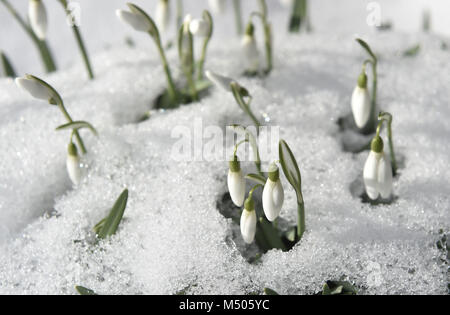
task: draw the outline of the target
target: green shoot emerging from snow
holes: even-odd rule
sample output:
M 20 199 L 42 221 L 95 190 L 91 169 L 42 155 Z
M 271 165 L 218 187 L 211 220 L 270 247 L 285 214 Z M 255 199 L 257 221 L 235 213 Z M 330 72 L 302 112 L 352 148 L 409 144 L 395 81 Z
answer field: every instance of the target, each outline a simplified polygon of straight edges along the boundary
M 109 215 L 99 222 L 94 228 L 95 233 L 99 239 L 104 239 L 115 234 L 121 221 L 127 204 L 128 196 L 128 191 L 126 188 L 121 194 L 116 201 L 109 214 Z

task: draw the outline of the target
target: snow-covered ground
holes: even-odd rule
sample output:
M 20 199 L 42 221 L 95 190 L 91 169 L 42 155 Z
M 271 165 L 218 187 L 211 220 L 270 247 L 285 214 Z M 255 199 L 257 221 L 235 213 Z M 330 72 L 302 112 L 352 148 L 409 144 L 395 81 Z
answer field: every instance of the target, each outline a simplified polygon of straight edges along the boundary
M 206 68 L 237 78 L 253 95 L 252 110 L 270 126 L 280 127 L 280 137 L 287 141 L 299 162 L 306 208 L 306 232 L 303 239 L 289 252 L 271 250 L 256 264 L 248 264 L 238 250 L 243 242 L 233 236 L 235 224 L 218 213 L 217 204 L 226 191 L 227 162 L 221 161 L 173 161 L 172 148 L 177 139 L 172 136 L 173 127 L 185 127 L 193 132 L 200 120 L 204 126 L 220 126 L 251 123 L 241 112 L 230 94 L 215 88 L 199 102 L 170 111 L 156 112 L 145 122 L 135 123 L 165 85 L 162 68 L 150 38 L 137 34 L 115 20 L 114 9 L 124 7 L 124 1 L 94 1 L 81 1 L 84 36 L 92 55 L 97 80 L 87 81 L 69 30 L 53 31 L 49 40 L 61 65 L 74 64 L 51 75 L 42 76 L 63 95 L 68 110 L 76 120 L 89 120 L 99 131 L 99 139 L 82 131 L 89 153 L 82 158 L 86 176 L 80 186 L 72 187 L 65 170 L 65 161 L 68 133 L 54 131 L 55 127 L 65 122 L 57 108 L 31 98 L 17 87 L 11 79 L 0 79 L 0 294 L 75 294 L 74 285 L 82 285 L 102 294 L 172 294 L 183 290 L 188 293 L 239 294 L 259 292 L 266 286 L 284 294 L 311 294 L 319 291 L 326 280 L 344 279 L 353 282 L 364 294 L 446 294 L 448 277 L 445 254 L 435 244 L 450 227 L 449 119 L 450 115 L 448 81 L 450 51 L 441 48 L 450 30 L 439 16 L 445 7 L 442 1 L 380 1 L 384 19 L 393 21 L 393 32 L 375 32 L 366 25 L 366 1 L 313 0 L 311 10 L 314 33 L 289 36 L 286 31 L 286 13 L 270 0 L 274 25 L 274 71 L 265 79 L 242 77 L 239 50 L 230 8 L 226 16 L 216 18 L 217 32 L 209 50 Z M 393 204 L 374 206 L 364 202 L 354 193 L 368 152 L 354 154 L 342 151 L 337 119 L 350 112 L 350 97 L 365 54 L 352 38 L 356 32 L 367 40 L 379 57 L 379 107 L 393 114 L 394 142 L 402 163 L 399 176 L 395 178 Z M 1 32 L 0 47 L 6 50 L 19 71 L 41 75 L 41 65 L 28 41 L 0 5 Z M 97 246 L 89 245 L 90 229 L 105 216 L 124 187 L 128 187 L 130 194 L 125 216 L 116 235 Z M 296 217 L 296 196 L 283 177 L 286 198 L 281 216 L 294 225 Z M 420 33 L 422 7 L 430 5 L 434 29 L 439 26 L 441 35 Z M 405 58 L 401 52 L 418 43 L 422 44 L 418 56 Z M 184 1 L 198 16 L 202 8 L 197 1 Z M 130 35 L 137 44 L 134 49 L 123 45 L 124 37 Z M 171 64 L 177 65 L 177 52 L 173 49 L 168 53 Z M 56 22 L 64 20 L 56 15 L 49 29 L 58 29 Z M 265 166 L 276 156 L 264 156 Z M 246 170 L 252 171 L 252 164 L 246 163 Z M 181 74 L 174 65 L 175 78 Z M 247 1 L 247 10 L 256 4 Z M 135 1 L 151 8 L 146 1 Z

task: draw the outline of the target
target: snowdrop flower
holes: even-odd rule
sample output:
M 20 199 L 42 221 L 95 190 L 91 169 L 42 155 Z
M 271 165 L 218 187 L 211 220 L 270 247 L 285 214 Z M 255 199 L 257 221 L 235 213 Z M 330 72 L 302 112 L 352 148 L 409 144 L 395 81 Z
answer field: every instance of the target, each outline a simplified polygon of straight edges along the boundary
M 207 70 L 205 73 L 208 79 L 211 81 L 217 86 L 222 89 L 226 91 L 231 91 L 231 86 L 230 86 L 233 81 L 231 78 L 223 76 L 214 72 Z
M 159 0 L 156 10 L 156 14 L 155 19 L 157 25 L 160 31 L 163 32 L 167 30 L 169 24 L 170 18 L 170 11 L 169 0 Z
M 75 145 L 72 141 L 68 147 L 68 153 L 66 161 L 66 165 L 68 174 L 70 178 L 74 185 L 78 185 L 80 181 L 81 177 L 80 163 L 80 159 Z
M 294 4 L 294 0 L 280 0 L 281 5 L 286 8 L 292 8 Z
M 262 198 L 264 213 L 268 220 L 272 222 L 277 218 L 281 210 L 284 200 L 284 192 L 279 176 L 279 169 L 274 162 L 269 166 L 268 178 L 264 187 Z
M 244 37 L 242 38 L 241 45 L 244 55 L 245 60 L 246 58 L 246 63 L 249 71 L 253 72 L 257 72 L 259 69 L 259 54 L 257 45 L 256 40 L 254 34 L 254 24 L 250 21 L 247 26 L 247 28 Z
M 240 222 L 240 226 L 241 234 L 246 244 L 252 243 L 255 237 L 257 220 L 255 208 L 255 203 L 251 195 L 246 199 L 243 212 L 242 211 Z
M 35 98 L 48 101 L 48 102 L 53 103 L 57 97 L 54 91 L 49 87 L 44 82 L 37 78 L 31 75 L 25 75 L 27 76 L 16 78 L 15 81 L 17 86 L 28 92 L 32 96 Z
M 243 204 L 245 196 L 245 179 L 242 172 L 240 167 L 240 163 L 236 155 L 234 155 L 233 160 L 229 162 L 229 166 L 230 166 L 228 174 L 227 182 L 228 188 L 231 198 L 233 202 L 236 206 L 241 207 Z
M 28 13 L 30 25 L 33 31 L 40 40 L 45 40 L 47 31 L 47 15 L 45 7 L 42 0 L 30 0 L 29 2 Z
M 120 10 L 116 10 L 116 14 L 123 23 L 128 24 L 137 31 L 146 32 L 152 32 L 153 27 L 148 17 L 142 10 L 139 10 L 135 5 L 128 4 L 130 11 Z
M 206 37 L 208 36 L 210 32 L 210 28 L 211 28 L 208 22 L 202 19 L 193 19 L 190 24 L 190 31 L 193 35 L 201 37 Z
M 390 160 L 386 156 L 383 150 L 383 141 L 378 135 L 372 140 L 371 147 L 371 151 L 365 163 L 363 175 L 365 188 L 366 192 L 370 199 L 376 200 L 380 194 L 382 198 L 389 198 L 392 191 L 392 170 Z
M 223 14 L 225 12 L 226 6 L 226 0 L 208 0 L 208 3 L 211 10 L 215 15 Z
M 354 120 L 358 128 L 363 128 L 368 122 L 370 117 L 371 109 L 371 102 L 369 92 L 367 88 L 367 77 L 364 68 L 358 79 L 358 83 L 354 90 L 352 95 L 351 104 Z

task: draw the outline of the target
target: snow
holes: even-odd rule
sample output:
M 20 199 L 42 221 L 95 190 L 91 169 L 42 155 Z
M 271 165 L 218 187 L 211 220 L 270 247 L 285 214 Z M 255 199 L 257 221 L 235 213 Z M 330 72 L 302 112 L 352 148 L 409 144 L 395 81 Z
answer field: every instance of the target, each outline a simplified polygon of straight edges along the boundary
M 274 71 L 265 79 L 242 77 L 239 56 L 239 39 L 220 30 L 221 38 L 212 42 L 205 68 L 237 79 L 253 96 L 252 109 L 260 120 L 267 114 L 270 126 L 279 127 L 280 137 L 286 140 L 296 157 L 301 171 L 306 211 L 306 232 L 302 240 L 288 252 L 270 250 L 255 264 L 249 264 L 239 252 L 244 243 L 236 234 L 236 224 L 219 213 L 216 205 L 226 191 L 227 156 L 211 161 L 173 161 L 172 148 L 178 139 L 172 136 L 173 128 L 187 128 L 193 136 L 199 120 L 205 126 L 219 126 L 223 132 L 227 124 L 250 124 L 229 93 L 217 88 L 199 102 L 170 111 L 152 111 L 149 121 L 136 123 L 165 85 L 162 68 L 150 38 L 140 37 L 136 48 L 127 47 L 116 40 L 109 49 L 100 49 L 92 56 L 97 79 L 91 82 L 82 80 L 86 73 L 81 63 L 44 77 L 62 96 L 69 112 L 76 120 L 89 120 L 101 134 L 96 138 L 86 130 L 82 132 L 89 153 L 82 158 L 85 177 L 79 186 L 73 188 L 65 170 L 66 149 L 69 139 L 68 132 L 53 130 L 65 121 L 56 107 L 34 99 L 16 87 L 11 79 L 0 79 L 0 175 L 0 294 L 75 294 L 74 285 L 82 285 L 102 294 L 172 294 L 182 291 L 192 294 L 247 294 L 268 287 L 285 294 L 312 294 L 319 291 L 326 280 L 347 280 L 356 284 L 361 294 L 446 294 L 448 278 L 445 254 L 436 247 L 440 231 L 449 232 L 450 184 L 448 126 L 450 92 L 446 85 L 450 68 L 448 61 L 449 50 L 441 50 L 441 42 L 449 39 L 440 35 L 398 31 L 385 33 L 357 30 L 379 56 L 379 106 L 393 114 L 394 144 L 401 161 L 400 175 L 394 181 L 394 202 L 375 206 L 361 201 L 359 195 L 366 152 L 355 154 L 343 152 L 337 120 L 350 112 L 350 98 L 365 54 L 353 39 L 354 28 L 344 25 L 336 30 L 324 27 L 325 21 L 315 18 L 316 33 L 287 36 L 284 23 L 276 23 Z M 106 215 L 125 186 L 131 191 L 124 218 L 116 235 L 95 246 L 92 241 L 92 227 Z M 293 225 L 296 219 L 296 202 L 294 192 L 282 175 L 286 201 L 280 215 Z M 417 56 L 405 59 L 400 52 L 420 42 L 421 50 Z M 321 16 L 327 18 L 338 6 L 323 1 Z M 266 153 L 263 157 L 265 168 L 277 157 Z M 361 9 L 349 0 L 349 8 L 348 16 Z M 177 64 L 176 51 L 168 52 L 170 64 Z M 254 171 L 252 163 L 242 163 L 245 171 Z M 118 24 L 111 27 L 122 32 L 127 26 Z M 85 33 L 89 45 L 96 36 Z M 111 5 L 111 14 L 122 5 Z M 179 77 L 179 70 L 173 66 L 174 76 Z

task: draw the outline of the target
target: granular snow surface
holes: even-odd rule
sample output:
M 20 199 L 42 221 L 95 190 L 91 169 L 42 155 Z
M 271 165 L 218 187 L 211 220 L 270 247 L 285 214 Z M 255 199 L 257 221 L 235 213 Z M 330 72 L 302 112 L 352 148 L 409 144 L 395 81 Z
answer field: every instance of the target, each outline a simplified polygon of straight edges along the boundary
M 163 71 L 154 48 L 116 46 L 92 56 L 98 78 L 91 82 L 76 79 L 85 76 L 82 64 L 42 77 L 59 90 L 73 119 L 90 121 L 99 131 L 98 139 L 83 129 L 82 134 L 89 152 L 82 158 L 84 178 L 79 186 L 73 187 L 66 173 L 65 161 L 69 132 L 53 130 L 65 121 L 57 108 L 32 98 L 18 88 L 11 79 L 0 79 L 0 175 L 0 294 L 76 294 L 75 285 L 88 287 L 100 294 L 174 294 L 181 291 L 190 294 L 249 294 L 269 287 L 283 294 L 313 294 L 319 292 L 326 280 L 346 280 L 356 284 L 360 294 L 446 294 L 448 280 L 446 254 L 435 246 L 441 231 L 449 232 L 450 185 L 449 102 L 448 76 L 450 72 L 449 51 L 441 49 L 442 38 L 436 35 L 384 32 L 367 34 L 363 36 L 379 56 L 379 107 L 393 114 L 394 145 L 401 160 L 399 174 L 394 181 L 394 199 L 391 204 L 375 205 L 364 203 L 350 188 L 361 184 L 362 170 L 368 151 L 354 154 L 343 151 L 337 119 L 350 113 L 350 96 L 366 55 L 348 32 L 288 35 L 280 31 L 275 38 L 275 69 L 266 79 L 242 77 L 238 40 L 230 38 L 227 43 L 215 42 L 209 52 L 206 68 L 235 78 L 253 94 L 252 110 L 266 125 L 280 128 L 280 137 L 289 144 L 299 164 L 306 210 L 306 234 L 290 251 L 270 250 L 255 264 L 248 263 L 237 249 L 244 241 L 231 238 L 234 223 L 219 213 L 216 205 L 226 191 L 227 155 L 215 161 L 174 161 L 172 149 L 179 138 L 173 134 L 174 126 L 193 135 L 200 121 L 205 126 L 219 126 L 225 134 L 225 125 L 252 123 L 238 108 L 231 94 L 214 87 L 201 101 L 174 110 L 153 111 L 149 120 L 136 123 L 165 84 Z M 117 235 L 93 245 L 91 228 L 106 215 L 124 187 L 129 188 L 129 201 Z M 286 196 L 281 216 L 293 225 L 296 221 L 296 201 L 294 192 L 282 175 Z M 420 42 L 422 48 L 416 57 L 405 58 L 400 52 Z M 172 64 L 177 65 L 176 50 L 167 53 Z M 263 156 L 265 167 L 278 156 Z M 244 170 L 254 172 L 253 163 L 244 163 Z M 176 66 L 172 66 L 176 78 L 181 76 Z

